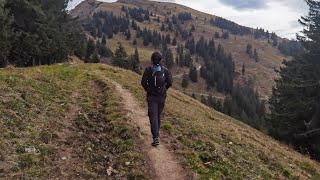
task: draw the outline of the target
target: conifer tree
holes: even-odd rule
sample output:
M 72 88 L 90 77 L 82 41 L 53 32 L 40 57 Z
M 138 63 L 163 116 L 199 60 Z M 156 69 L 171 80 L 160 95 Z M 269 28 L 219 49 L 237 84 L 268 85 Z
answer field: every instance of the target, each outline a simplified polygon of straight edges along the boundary
M 8 11 L 4 8 L 4 2 L 2 1 L 0 1 L 0 67 L 6 67 L 4 66 L 8 65 L 8 60 L 7 56 L 8 56 L 11 49 L 14 38 L 14 34 L 13 30 L 11 26 L 12 26 L 13 19 L 9 15 Z
M 7 0 L 5 7 L 9 11 L 13 18 L 13 24 L 12 24 L 16 37 L 12 45 L 9 58 L 10 63 L 14 64 L 17 66 L 31 66 L 45 64 L 51 64 L 66 61 L 69 55 L 73 54 L 81 45 L 82 38 L 85 38 L 82 33 L 78 23 L 73 20 L 68 14 L 66 8 L 66 0 L 46 1 L 24 0 Z
M 128 29 L 126 33 L 126 38 L 128 41 L 131 37 L 131 33 L 129 29 Z
M 220 38 L 220 34 L 217 32 L 215 32 L 214 35 L 215 38 L 218 39 Z
M 257 63 L 259 60 L 259 56 L 257 50 L 258 49 L 254 49 L 254 58 Z
M 91 59 L 93 54 L 95 51 L 96 47 L 94 41 L 91 39 L 89 39 L 87 46 L 85 61 L 87 63 L 91 63 Z
M 271 107 L 270 126 L 271 124 L 270 132 L 273 136 L 279 139 L 291 144 L 300 149 L 308 149 L 308 153 L 314 158 L 320 160 L 320 144 L 319 140 L 320 130 L 320 85 L 319 81 L 320 73 L 320 35 L 320 2 L 313 0 L 305 0 L 309 6 L 309 12 L 307 16 L 301 18 L 299 22 L 304 26 L 303 35 L 296 37 L 306 50 L 304 54 L 294 57 L 294 59 L 290 61 L 284 61 L 285 67 L 280 68 L 280 79 L 277 80 L 272 96 L 269 101 Z
M 128 69 L 130 65 L 129 65 L 127 52 L 126 51 L 122 44 L 120 43 L 118 43 L 118 46 L 116 50 L 115 51 L 112 61 L 112 65 Z
M 183 76 L 181 85 L 183 88 L 187 88 L 189 84 L 189 78 L 187 74 L 185 73 Z
M 137 39 L 134 39 L 132 43 L 134 46 L 137 45 Z
M 197 82 L 198 80 L 198 74 L 197 70 L 195 66 L 191 66 L 189 72 L 189 77 L 192 82 Z
M 223 32 L 222 36 L 224 39 L 228 39 L 229 37 L 229 32 L 227 31 L 228 32 Z
M 161 29 L 160 27 L 161 31 L 165 31 L 165 26 L 162 22 Z
M 136 72 L 139 73 L 140 73 L 140 66 L 139 68 L 140 60 L 139 53 L 137 48 L 136 47 L 134 54 L 133 56 L 132 54 L 131 61 L 132 65 L 131 69 Z
M 209 104 L 207 102 L 207 98 L 203 95 L 201 95 L 201 103 L 202 103 L 206 105 Z
M 92 61 L 89 63 L 99 63 L 100 62 L 99 57 L 97 50 L 96 48 L 93 53 L 92 58 L 90 61 Z
M 164 52 L 164 58 L 166 67 L 170 69 L 173 67 L 174 63 L 174 59 L 173 54 L 171 50 L 172 49 L 166 49 Z
M 247 44 L 247 47 L 246 52 L 250 57 L 250 59 L 253 55 L 252 49 L 252 45 L 251 44 Z
M 245 69 L 246 71 L 245 67 L 245 63 L 243 63 L 242 68 L 242 75 L 245 75 Z
M 136 47 L 134 55 L 134 61 L 136 66 L 140 63 L 140 59 L 138 50 Z
M 108 44 L 107 43 L 106 36 L 104 35 L 103 34 L 101 44 L 104 45 Z
M 177 38 L 175 36 L 172 41 L 172 45 L 175 46 L 177 45 Z

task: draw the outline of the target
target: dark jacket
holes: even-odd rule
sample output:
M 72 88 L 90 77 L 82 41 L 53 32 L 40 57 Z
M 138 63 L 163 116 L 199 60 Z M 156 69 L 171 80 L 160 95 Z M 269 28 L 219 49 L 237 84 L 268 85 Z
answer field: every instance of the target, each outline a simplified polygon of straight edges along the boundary
M 151 87 L 149 87 L 149 83 L 151 78 L 153 78 L 152 75 L 152 67 L 149 67 L 145 69 L 141 82 L 141 84 L 146 92 L 147 92 L 147 96 L 152 96 L 150 95 L 157 96 L 166 96 L 166 91 L 172 86 L 173 82 L 171 74 L 168 69 L 162 66 L 164 74 L 166 78 L 166 89 L 164 93 L 165 94 L 157 94 L 153 93 Z

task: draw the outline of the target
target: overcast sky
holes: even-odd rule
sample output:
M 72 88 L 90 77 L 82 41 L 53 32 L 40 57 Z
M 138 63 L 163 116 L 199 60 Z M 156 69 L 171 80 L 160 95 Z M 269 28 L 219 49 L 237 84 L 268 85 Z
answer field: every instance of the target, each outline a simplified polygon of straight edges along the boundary
M 298 23 L 298 19 L 303 15 L 306 15 L 308 11 L 308 8 L 304 0 L 199 0 L 195 1 L 185 0 L 164 0 L 162 1 L 173 2 L 185 5 L 192 8 L 211 14 L 219 16 L 233 21 L 241 25 L 255 28 L 260 27 L 276 32 L 279 36 L 289 38 L 295 38 L 295 34 L 302 30 L 302 26 Z M 74 0 L 70 3 L 69 8 L 73 8 L 83 0 Z M 115 2 L 115 0 L 100 0 L 106 2 Z

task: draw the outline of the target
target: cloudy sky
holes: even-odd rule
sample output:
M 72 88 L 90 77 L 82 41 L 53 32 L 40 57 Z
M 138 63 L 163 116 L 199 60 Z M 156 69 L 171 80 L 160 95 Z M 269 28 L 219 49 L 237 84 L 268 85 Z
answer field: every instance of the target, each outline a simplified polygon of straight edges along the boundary
M 162 0 L 165 1 L 174 2 L 180 4 L 211 14 L 219 16 L 233 21 L 239 24 L 244 25 L 250 27 L 261 27 L 270 31 L 276 32 L 279 36 L 289 38 L 295 38 L 295 34 L 302 30 L 302 26 L 298 23 L 298 19 L 303 15 L 306 15 L 308 11 L 308 8 L 304 0 L 199 0 L 195 1 L 187 0 Z M 83 0 L 74 0 L 70 3 L 69 8 L 73 8 Z M 115 2 L 115 0 L 100 0 L 107 2 Z

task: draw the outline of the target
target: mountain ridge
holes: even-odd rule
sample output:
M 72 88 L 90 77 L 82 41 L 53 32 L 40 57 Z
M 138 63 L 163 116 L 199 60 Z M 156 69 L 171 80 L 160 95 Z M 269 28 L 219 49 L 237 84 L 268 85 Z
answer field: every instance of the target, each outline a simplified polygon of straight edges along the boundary
M 252 36 L 243 35 L 243 36 L 231 34 L 229 38 L 227 39 L 220 38 L 215 40 L 216 44 L 222 44 L 228 53 L 232 53 L 236 66 L 236 70 L 238 74 L 241 74 L 241 69 L 244 62 L 246 65 L 246 70 L 247 74 L 244 77 L 240 76 L 235 77 L 235 81 L 239 83 L 246 81 L 245 79 L 251 78 L 256 80 L 256 86 L 264 99 L 268 99 L 274 85 L 274 79 L 278 77 L 278 76 L 274 69 L 279 69 L 284 58 L 285 60 L 291 57 L 286 57 L 281 54 L 278 49 L 269 44 L 267 39 L 256 39 Z M 123 1 L 119 1 L 127 3 L 103 3 L 96 1 L 95 2 L 100 5 L 88 12 L 88 5 L 87 1 L 84 1 L 74 9 L 71 13 L 74 17 L 78 17 L 81 19 L 92 16 L 94 12 L 107 11 L 112 12 L 118 16 L 122 14 L 124 15 L 121 9 L 124 5 L 133 8 L 141 8 L 150 10 L 160 17 L 160 22 L 164 21 L 168 13 L 176 14 L 180 12 L 191 12 L 194 19 L 190 21 L 186 21 L 184 25 L 186 28 L 190 28 L 193 24 L 197 27 L 195 32 L 193 34 L 196 39 L 198 39 L 203 36 L 207 39 L 213 38 L 216 32 L 220 33 L 223 31 L 219 28 L 211 25 L 209 21 L 212 18 L 217 18 L 217 16 L 204 13 L 179 4 L 150 1 L 142 1 L 142 3 Z M 142 63 L 143 68 L 148 64 L 144 62 L 149 59 L 154 49 L 149 46 L 143 46 L 139 39 L 137 39 L 138 45 L 133 45 L 130 41 L 128 42 L 122 35 L 115 35 L 115 37 L 109 40 L 107 46 L 114 50 L 118 42 L 121 42 L 129 52 L 133 52 L 135 47 L 137 46 L 139 50 L 144 51 L 141 55 Z M 259 52 L 259 62 L 257 63 L 246 54 L 246 47 L 249 42 Z M 155 23 L 152 17 L 150 23 L 137 23 L 141 28 L 146 27 L 152 29 L 160 29 L 161 24 Z M 186 71 L 182 68 L 173 68 L 173 74 L 180 74 Z M 214 93 L 215 92 L 208 91 L 204 88 L 200 88 L 201 93 L 206 94 Z M 178 38 L 178 43 L 184 44 L 184 41 Z M 178 83 L 177 82 L 175 87 L 183 90 Z M 191 87 L 186 91 L 194 91 L 195 89 Z M 170 34 L 174 38 L 174 34 L 170 32 L 163 32 Z M 181 82 L 182 78 L 177 78 L 176 81 Z M 203 86 L 200 82 L 198 86 L 202 87 Z M 130 32 L 134 32 L 135 31 L 130 28 Z M 196 59 L 195 55 L 192 59 Z

